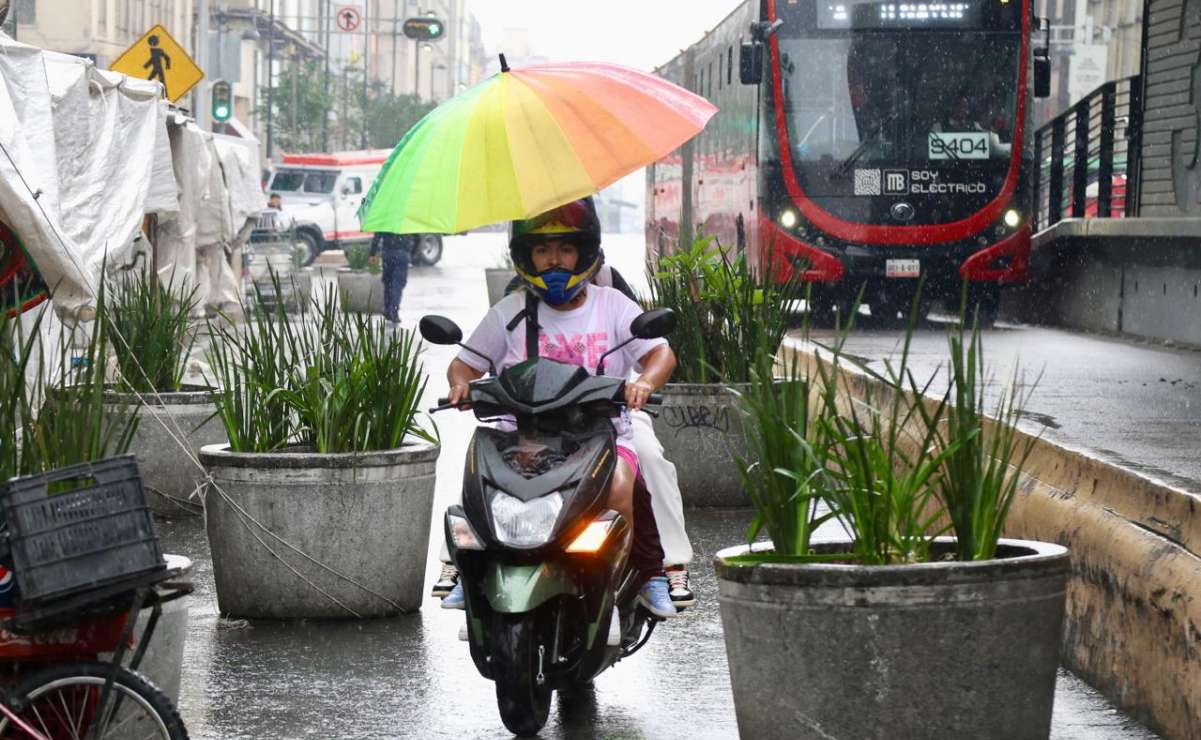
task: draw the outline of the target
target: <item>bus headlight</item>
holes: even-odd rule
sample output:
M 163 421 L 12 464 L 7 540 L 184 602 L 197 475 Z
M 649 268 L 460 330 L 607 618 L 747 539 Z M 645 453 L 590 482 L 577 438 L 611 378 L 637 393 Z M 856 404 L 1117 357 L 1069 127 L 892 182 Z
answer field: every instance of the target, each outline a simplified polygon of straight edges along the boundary
M 1010 209 L 1005 212 L 1003 219 L 1005 225 L 1012 229 L 1018 227 L 1021 222 L 1021 215 L 1016 209 Z
M 794 228 L 798 222 L 798 217 L 795 211 L 791 210 L 785 210 L 780 217 L 780 221 L 781 225 L 788 229 Z

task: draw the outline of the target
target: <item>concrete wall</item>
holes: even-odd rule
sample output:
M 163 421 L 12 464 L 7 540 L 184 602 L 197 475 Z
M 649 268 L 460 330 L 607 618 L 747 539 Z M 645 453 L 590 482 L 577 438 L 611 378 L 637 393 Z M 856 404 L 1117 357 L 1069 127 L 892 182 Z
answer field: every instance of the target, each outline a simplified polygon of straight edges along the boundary
M 1168 219 L 1091 220 L 1066 222 L 1037 237 L 1032 259 L 1033 279 L 1028 287 L 1004 293 L 1002 311 L 1006 317 L 1025 322 L 1090 331 L 1116 332 L 1201 346 L 1201 217 Z

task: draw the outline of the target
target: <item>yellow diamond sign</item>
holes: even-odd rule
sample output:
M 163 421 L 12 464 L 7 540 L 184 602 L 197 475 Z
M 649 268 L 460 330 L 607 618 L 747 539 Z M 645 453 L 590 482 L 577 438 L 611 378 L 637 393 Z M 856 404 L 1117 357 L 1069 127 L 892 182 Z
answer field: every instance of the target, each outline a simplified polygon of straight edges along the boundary
M 204 74 L 187 53 L 169 34 L 163 26 L 155 25 L 130 47 L 111 65 L 110 69 L 132 77 L 159 81 L 165 87 L 167 99 L 175 103 L 204 78 Z

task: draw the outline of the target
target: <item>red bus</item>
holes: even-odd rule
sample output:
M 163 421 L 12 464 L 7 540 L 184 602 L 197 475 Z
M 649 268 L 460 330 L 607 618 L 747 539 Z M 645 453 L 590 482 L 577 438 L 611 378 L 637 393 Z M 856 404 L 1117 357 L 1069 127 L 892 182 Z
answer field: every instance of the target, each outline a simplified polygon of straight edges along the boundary
M 811 284 L 815 311 L 845 310 L 861 289 L 875 316 L 907 311 L 921 275 L 926 277 L 926 305 L 941 297 L 957 302 L 964 279 L 985 321 L 994 318 L 1002 285 L 1025 283 L 1029 273 L 1031 188 L 1030 103 L 1036 76 L 1040 95 L 1050 84 L 1045 50 L 1033 50 L 1031 0 L 948 0 L 944 2 L 897 2 L 893 0 L 746 0 L 705 37 L 656 72 L 712 100 L 721 110 L 701 135 L 648 170 L 647 244 L 651 254 L 669 253 L 699 232 L 715 236 L 723 246 L 745 249 L 755 265 L 774 253 L 779 276 L 799 275 Z

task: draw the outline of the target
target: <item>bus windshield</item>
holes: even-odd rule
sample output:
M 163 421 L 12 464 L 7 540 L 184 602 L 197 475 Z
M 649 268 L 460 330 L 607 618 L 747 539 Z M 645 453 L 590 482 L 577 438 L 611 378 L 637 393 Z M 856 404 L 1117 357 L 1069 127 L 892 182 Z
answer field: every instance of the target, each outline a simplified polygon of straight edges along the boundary
M 828 27 L 806 36 L 781 36 L 779 41 L 781 78 L 792 158 L 805 191 L 814 195 L 889 195 L 880 178 L 886 168 L 927 172 L 936 179 L 942 170 L 971 171 L 969 193 L 994 194 L 1004 180 L 1013 149 L 1021 34 L 964 28 L 889 29 L 875 25 L 860 31 L 851 21 L 845 29 Z

